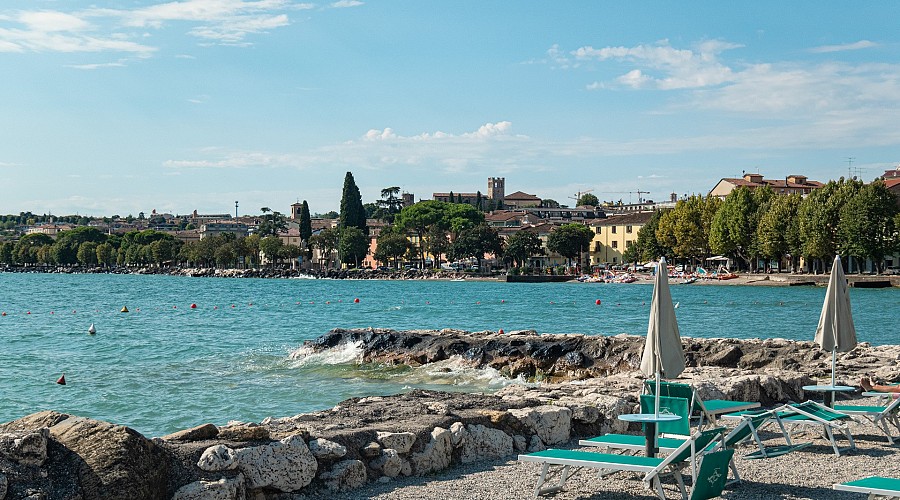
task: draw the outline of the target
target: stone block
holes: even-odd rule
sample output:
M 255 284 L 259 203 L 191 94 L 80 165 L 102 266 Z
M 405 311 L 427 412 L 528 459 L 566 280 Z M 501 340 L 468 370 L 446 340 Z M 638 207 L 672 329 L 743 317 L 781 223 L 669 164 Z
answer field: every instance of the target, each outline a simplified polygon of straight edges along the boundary
M 358 460 L 345 460 L 334 465 L 331 470 L 321 475 L 320 479 L 323 481 L 327 489 L 331 491 L 346 491 L 358 488 L 366 484 L 367 478 L 367 474 L 365 464 Z
M 232 478 L 222 478 L 216 481 L 199 481 L 187 484 L 175 492 L 172 500 L 244 500 L 246 497 L 244 479 L 243 475 L 239 474 Z
M 505 457 L 513 453 L 513 438 L 502 431 L 498 429 L 490 428 L 480 424 L 471 424 L 466 427 L 468 434 L 467 439 L 463 440 L 461 450 L 460 461 L 465 464 L 482 460 Z
M 371 462 L 370 467 L 375 470 L 379 471 L 385 476 L 392 478 L 398 476 L 401 472 L 403 467 L 404 461 L 399 455 L 397 451 L 392 449 L 383 449 L 381 456 Z
M 570 439 L 572 411 L 568 408 L 549 405 L 544 405 L 531 408 L 507 410 L 530 430 L 541 438 L 544 444 L 551 445 L 565 442 Z
M 192 428 L 179 431 L 162 437 L 161 439 L 168 441 L 202 441 L 216 438 L 219 433 L 219 429 L 214 425 L 210 423 L 206 423 Z
M 219 444 L 209 447 L 203 452 L 197 464 L 199 468 L 205 471 L 216 472 L 235 469 L 237 466 L 237 456 L 235 451 L 227 446 Z
M 42 466 L 47 459 L 47 443 L 49 436 L 49 429 L 45 427 L 37 430 L 29 431 L 17 431 L 0 434 L 0 454 L 20 464 Z
M 318 459 L 331 460 L 343 457 L 347 452 L 346 447 L 338 443 L 321 438 L 310 440 L 309 447 L 312 454 Z
M 412 471 L 417 475 L 423 475 L 430 472 L 443 470 L 448 467 L 451 461 L 452 446 L 451 441 L 451 434 L 449 430 L 439 427 L 435 427 L 431 433 L 431 437 L 422 452 L 412 454 L 409 461 L 412 467 Z
M 245 478 L 247 487 L 253 489 L 269 487 L 285 492 L 290 492 L 298 490 L 308 485 L 314 478 L 319 465 L 300 435 L 293 435 L 271 444 L 238 449 L 236 458 L 238 466 Z
M 398 433 L 388 432 L 377 432 L 377 439 L 381 444 L 385 448 L 393 449 L 402 454 L 408 453 L 411 449 L 414 443 L 416 438 L 415 434 L 407 432 Z

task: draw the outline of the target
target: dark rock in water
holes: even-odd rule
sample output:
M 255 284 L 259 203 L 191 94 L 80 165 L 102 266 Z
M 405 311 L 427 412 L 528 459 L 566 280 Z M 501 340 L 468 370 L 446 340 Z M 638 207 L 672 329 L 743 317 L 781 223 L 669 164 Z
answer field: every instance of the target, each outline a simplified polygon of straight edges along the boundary
M 219 433 L 219 429 L 214 425 L 209 423 L 179 431 L 162 437 L 161 439 L 169 441 L 201 441 L 215 438 Z
M 422 365 L 458 356 L 461 361 L 475 368 L 494 368 L 509 377 L 543 378 L 548 377 L 553 380 L 582 379 L 632 372 L 639 368 L 644 342 L 644 337 L 623 335 L 603 336 L 539 334 L 532 332 L 515 332 L 503 335 L 492 332 L 468 332 L 451 330 L 433 331 L 422 330 L 400 331 L 381 329 L 351 330 L 336 329 L 305 344 L 314 351 L 351 342 L 361 342 L 363 362 Z M 795 342 L 782 339 L 716 339 L 682 338 L 687 367 L 717 367 L 751 371 L 766 370 L 797 370 L 815 378 L 830 374 L 830 356 L 812 342 Z M 844 373 L 861 373 L 873 370 L 873 359 L 877 366 L 890 365 L 897 369 L 889 360 L 897 360 L 896 348 L 884 346 L 877 349 L 895 349 L 889 354 L 867 355 L 868 344 L 862 343 L 853 350 L 838 357 L 838 368 Z M 886 368 L 886 374 L 894 373 Z

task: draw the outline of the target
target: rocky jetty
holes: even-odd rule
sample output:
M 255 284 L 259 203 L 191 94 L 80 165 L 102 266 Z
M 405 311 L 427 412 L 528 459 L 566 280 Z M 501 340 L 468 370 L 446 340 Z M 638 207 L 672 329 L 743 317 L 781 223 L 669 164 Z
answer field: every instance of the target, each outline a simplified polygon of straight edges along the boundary
M 306 345 L 297 355 L 330 349 L 351 341 L 361 347 L 361 362 L 420 364 L 457 356 L 476 367 L 494 367 L 511 375 L 546 379 L 540 384 L 513 384 L 492 395 L 415 390 L 398 395 L 349 399 L 328 410 L 249 423 L 205 424 L 151 440 L 129 428 L 95 420 L 48 411 L 0 425 L 0 499 L 168 499 L 264 499 L 323 498 L 373 482 L 389 483 L 402 476 L 423 476 L 455 466 L 566 443 L 575 438 L 610 432 L 640 431 L 616 417 L 636 410 L 641 379 L 636 371 L 643 339 L 625 336 L 538 335 L 533 332 L 496 333 L 488 332 L 366 330 L 335 330 Z M 684 375 L 705 397 L 761 401 L 764 405 L 805 398 L 802 387 L 827 374 L 829 359 L 814 344 L 774 340 L 721 340 L 683 339 L 689 366 Z M 900 347 L 861 345 L 838 359 L 843 382 L 850 382 L 864 372 L 892 380 L 900 379 Z
M 602 378 L 621 373 L 632 373 L 638 370 L 645 337 L 621 334 L 614 336 L 593 336 L 578 334 L 539 334 L 533 331 L 492 332 L 469 332 L 449 329 L 402 331 L 369 328 L 365 329 L 336 329 L 307 343 L 293 355 L 300 356 L 353 343 L 361 350 L 360 362 L 418 366 L 455 357 L 473 368 L 492 368 L 511 378 L 522 377 L 531 381 L 558 381 Z M 800 342 L 783 339 L 705 339 L 684 337 L 682 342 L 687 367 L 714 369 L 707 373 L 753 374 L 763 372 L 800 372 L 812 377 L 830 376 L 832 353 L 824 351 L 813 342 Z M 900 353 L 898 346 L 872 346 L 868 343 L 860 343 L 854 350 L 838 354 L 837 365 L 839 373 L 852 374 L 871 373 L 877 377 L 892 379 L 900 377 L 897 363 Z

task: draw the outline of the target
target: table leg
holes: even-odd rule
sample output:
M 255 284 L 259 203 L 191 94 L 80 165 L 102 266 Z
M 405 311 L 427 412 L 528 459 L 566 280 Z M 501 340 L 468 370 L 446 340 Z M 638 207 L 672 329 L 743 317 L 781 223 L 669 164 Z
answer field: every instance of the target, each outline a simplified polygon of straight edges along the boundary
M 646 443 L 645 452 L 646 456 L 651 457 L 655 457 L 657 453 L 656 440 L 656 432 L 657 424 L 654 422 L 648 422 L 644 424 L 645 437 Z
M 823 403 L 826 407 L 831 408 L 833 407 L 834 397 L 834 393 L 829 391 L 825 391 L 823 395 Z

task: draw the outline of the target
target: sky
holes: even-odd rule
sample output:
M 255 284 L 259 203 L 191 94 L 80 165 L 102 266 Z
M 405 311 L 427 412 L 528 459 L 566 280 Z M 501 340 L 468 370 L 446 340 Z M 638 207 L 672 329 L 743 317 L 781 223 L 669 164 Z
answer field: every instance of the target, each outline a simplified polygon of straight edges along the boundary
M 161 212 L 233 213 L 258 214 L 261 206 L 288 213 L 292 203 L 307 200 L 314 214 L 338 209 L 345 172 L 352 171 L 365 203 L 376 201 L 382 188 L 396 186 L 422 200 L 435 192 L 487 192 L 487 177 L 505 177 L 507 194 L 520 191 L 572 205 L 577 194 L 590 191 L 601 200 L 638 201 L 638 190 L 659 201 L 676 194 L 707 193 L 720 179 L 757 171 L 769 179 L 798 174 L 822 181 L 852 175 L 869 181 L 900 162 L 900 2 L 540 1 L 461 0 L 449 2 L 350 0 L 301 2 L 289 0 L 187 0 L 168 2 L 141 0 L 6 0 L 0 3 L 0 214 L 25 212 L 101 216 Z

